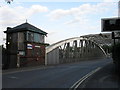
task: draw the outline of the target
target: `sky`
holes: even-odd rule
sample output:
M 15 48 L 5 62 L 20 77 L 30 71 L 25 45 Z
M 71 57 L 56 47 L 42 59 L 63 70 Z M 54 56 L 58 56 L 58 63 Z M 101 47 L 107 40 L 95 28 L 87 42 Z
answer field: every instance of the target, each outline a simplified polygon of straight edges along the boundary
M 27 20 L 27 22 L 35 26 L 48 33 L 48 34 L 45 41 L 46 41 L 46 43 L 52 44 L 62 40 L 74 37 L 78 37 L 84 35 L 92 34 L 96 34 L 101 33 L 101 19 L 104 18 L 109 18 L 118 17 L 118 0 L 23 0 L 25 1 L 19 0 L 14 0 L 11 4 L 7 4 L 4 0 L 1 0 L 0 3 L 0 45 L 5 43 L 5 41 L 6 35 L 2 32 L 7 30 L 5 29 L 8 27 L 14 27 L 21 24 L 26 22 L 26 18 Z

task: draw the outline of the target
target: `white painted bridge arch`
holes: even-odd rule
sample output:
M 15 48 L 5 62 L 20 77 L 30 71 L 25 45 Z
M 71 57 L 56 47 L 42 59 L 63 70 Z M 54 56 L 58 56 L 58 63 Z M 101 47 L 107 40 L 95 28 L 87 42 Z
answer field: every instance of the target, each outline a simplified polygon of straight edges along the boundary
M 95 42 L 86 38 L 76 37 L 72 38 L 71 38 L 64 40 L 60 41 L 51 45 L 47 47 L 46 48 L 46 52 L 45 65 L 57 64 L 71 62 L 75 62 L 86 59 L 87 57 L 87 59 L 100 58 L 107 57 L 107 55 L 104 50 L 103 50 L 101 46 L 100 46 Z M 71 41 L 73 43 L 71 47 L 70 45 Z M 64 47 L 61 50 L 61 48 L 63 45 Z

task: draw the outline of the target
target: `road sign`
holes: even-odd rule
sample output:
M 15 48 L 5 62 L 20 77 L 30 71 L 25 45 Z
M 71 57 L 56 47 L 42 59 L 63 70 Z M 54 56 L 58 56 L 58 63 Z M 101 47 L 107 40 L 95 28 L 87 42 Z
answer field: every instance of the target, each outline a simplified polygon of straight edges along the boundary
M 32 44 L 27 44 L 27 49 L 32 49 Z
M 111 32 L 118 31 L 116 32 L 120 31 L 120 18 L 118 17 L 116 18 L 106 18 L 101 20 L 101 26 L 102 32 Z

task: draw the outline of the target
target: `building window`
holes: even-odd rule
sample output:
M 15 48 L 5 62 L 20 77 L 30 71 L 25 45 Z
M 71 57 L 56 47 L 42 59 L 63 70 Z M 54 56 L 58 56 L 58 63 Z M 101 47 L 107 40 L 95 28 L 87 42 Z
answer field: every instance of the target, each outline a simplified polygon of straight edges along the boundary
M 34 37 L 34 34 L 31 32 L 27 32 L 27 41 L 33 42 L 34 40 L 33 41 Z
M 40 33 L 35 33 L 27 31 L 27 41 L 31 42 L 44 43 L 44 35 L 38 34 Z
M 44 43 L 44 35 L 40 35 L 40 42 L 43 43 Z
M 40 42 L 40 34 L 36 33 L 34 33 L 34 42 Z

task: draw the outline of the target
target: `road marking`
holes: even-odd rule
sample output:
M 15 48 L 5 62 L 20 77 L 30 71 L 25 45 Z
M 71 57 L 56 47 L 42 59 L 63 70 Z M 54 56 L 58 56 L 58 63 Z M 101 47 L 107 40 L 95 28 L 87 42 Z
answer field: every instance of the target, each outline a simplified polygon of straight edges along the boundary
M 76 90 L 80 85 L 81 83 L 82 85 L 82 81 L 83 82 L 89 77 L 102 68 L 100 67 L 98 67 L 98 68 L 92 71 L 81 78 L 75 83 L 70 87 L 70 90 Z
M 18 77 L 15 77 L 13 76 L 8 78 L 14 79 L 18 79 Z

